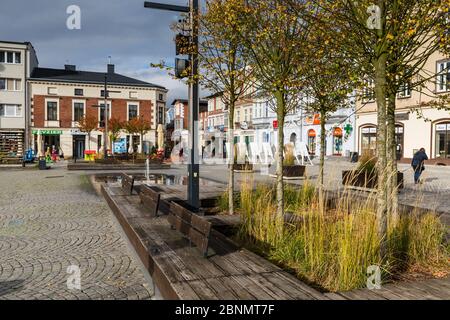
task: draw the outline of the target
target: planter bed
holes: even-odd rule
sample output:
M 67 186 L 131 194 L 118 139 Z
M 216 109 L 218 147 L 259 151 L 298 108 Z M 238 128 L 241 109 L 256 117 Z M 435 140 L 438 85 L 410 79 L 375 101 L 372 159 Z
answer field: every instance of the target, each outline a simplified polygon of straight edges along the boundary
M 233 166 L 233 170 L 238 173 L 254 173 L 253 164 L 245 163 L 247 164 L 234 164 Z
M 342 182 L 344 186 L 348 186 L 361 188 L 372 189 L 376 189 L 378 184 L 378 178 L 376 174 L 364 173 L 359 172 L 355 170 L 351 171 L 342 171 Z M 398 171 L 397 176 L 398 185 L 399 189 L 404 189 L 404 174 Z

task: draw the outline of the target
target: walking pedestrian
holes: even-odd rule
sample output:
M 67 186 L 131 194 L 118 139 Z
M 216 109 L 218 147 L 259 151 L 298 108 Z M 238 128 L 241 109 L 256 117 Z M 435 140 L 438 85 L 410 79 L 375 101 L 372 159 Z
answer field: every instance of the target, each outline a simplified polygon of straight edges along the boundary
M 420 177 L 425 169 L 425 167 L 424 162 L 429 159 L 424 148 L 421 148 L 414 156 L 411 165 L 414 171 L 414 179 L 416 185 L 420 182 Z

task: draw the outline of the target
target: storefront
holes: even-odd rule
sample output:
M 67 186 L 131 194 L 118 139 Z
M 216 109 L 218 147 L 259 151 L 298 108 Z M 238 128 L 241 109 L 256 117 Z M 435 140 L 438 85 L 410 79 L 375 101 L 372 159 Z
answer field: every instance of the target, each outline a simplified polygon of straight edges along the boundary
M 342 156 L 343 138 L 343 132 L 341 128 L 337 127 L 333 129 L 333 155 L 338 156 Z
M 450 121 L 444 121 L 446 122 L 437 123 L 435 126 L 435 138 L 436 142 L 435 153 L 435 157 L 439 159 L 450 159 Z
M 35 154 L 39 156 L 45 154 L 48 150 L 52 151 L 54 147 L 60 154 L 61 146 L 61 136 L 64 132 L 61 130 L 31 130 L 34 138 L 34 146 Z
M 309 150 L 309 152 L 311 155 L 315 155 L 316 153 L 316 137 L 317 135 L 315 130 L 314 129 L 310 129 L 309 131 L 308 129 L 308 141 L 307 145 Z
M 6 131 L 0 130 L 0 163 L 4 158 L 4 160 L 21 159 L 23 155 L 24 143 L 24 132 L 19 130 L 17 131 Z

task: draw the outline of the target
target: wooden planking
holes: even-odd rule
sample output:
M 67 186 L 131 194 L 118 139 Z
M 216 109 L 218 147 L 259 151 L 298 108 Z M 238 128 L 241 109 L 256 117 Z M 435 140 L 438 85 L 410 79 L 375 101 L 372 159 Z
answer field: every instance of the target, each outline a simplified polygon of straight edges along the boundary
M 135 178 L 131 176 L 124 173 L 122 173 L 122 188 L 125 195 L 132 195 L 133 191 L 134 183 Z
M 139 196 L 143 205 L 148 211 L 151 217 L 156 217 L 158 214 L 160 202 L 161 194 L 142 184 Z

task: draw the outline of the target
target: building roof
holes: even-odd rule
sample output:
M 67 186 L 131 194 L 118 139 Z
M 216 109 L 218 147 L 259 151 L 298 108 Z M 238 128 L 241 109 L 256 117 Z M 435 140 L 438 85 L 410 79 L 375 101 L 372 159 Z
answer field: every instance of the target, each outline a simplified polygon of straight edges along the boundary
M 164 87 L 125 76 L 115 73 L 106 73 L 61 69 L 41 68 L 35 68 L 31 76 L 30 80 L 49 81 L 75 83 L 104 84 L 105 74 L 108 74 L 108 84 L 113 85 L 120 85 L 156 88 L 166 90 Z
M 171 105 L 173 106 L 174 105 L 177 103 L 189 104 L 187 103 L 190 102 L 186 99 L 175 99 L 172 103 Z M 208 106 L 208 101 L 204 100 L 200 100 L 200 106 L 206 106 L 204 105 Z

